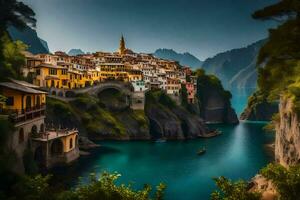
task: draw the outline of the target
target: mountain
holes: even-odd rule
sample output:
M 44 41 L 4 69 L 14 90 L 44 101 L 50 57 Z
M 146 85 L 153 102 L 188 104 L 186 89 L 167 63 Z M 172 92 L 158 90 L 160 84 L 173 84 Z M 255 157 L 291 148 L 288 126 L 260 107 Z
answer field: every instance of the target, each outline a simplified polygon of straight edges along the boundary
M 22 30 L 18 30 L 18 29 L 12 26 L 11 25 L 8 29 L 8 32 L 10 36 L 14 41 L 16 40 L 20 40 L 26 44 L 28 45 L 28 51 L 34 54 L 43 53 L 49 53 L 47 42 L 38 37 L 37 32 L 33 29 L 27 26 Z
M 72 56 L 81 55 L 79 54 L 84 54 L 84 52 L 80 49 L 71 49 L 68 53 L 68 55 Z
M 219 77 L 226 88 L 231 89 L 237 88 L 256 87 L 257 73 L 256 66 L 256 62 L 259 50 L 266 41 L 267 40 L 261 40 L 246 47 L 242 48 L 235 49 L 221 53 L 220 53 L 213 57 L 205 60 L 202 66 L 207 73 L 213 74 Z
M 183 53 L 178 53 L 171 49 L 158 49 L 152 54 L 156 57 L 164 59 L 173 60 L 178 61 L 180 64 L 185 66 L 186 65 L 192 68 L 197 68 L 201 67 L 203 62 L 191 54 L 187 52 Z

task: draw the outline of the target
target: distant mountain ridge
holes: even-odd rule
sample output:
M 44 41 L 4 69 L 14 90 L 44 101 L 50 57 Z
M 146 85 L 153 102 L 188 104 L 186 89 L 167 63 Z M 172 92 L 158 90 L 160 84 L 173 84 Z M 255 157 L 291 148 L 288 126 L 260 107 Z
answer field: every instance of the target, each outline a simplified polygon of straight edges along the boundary
M 28 51 L 34 54 L 43 53 L 49 53 L 48 45 L 47 42 L 38 37 L 37 32 L 33 29 L 28 26 L 27 26 L 22 30 L 20 30 L 12 26 L 10 26 L 7 30 L 11 38 L 15 41 L 15 40 L 19 40 L 23 42 L 28 45 Z
M 254 88 L 256 87 L 257 75 L 256 62 L 258 54 L 260 49 L 267 40 L 261 40 L 259 41 L 247 46 L 247 47 L 235 49 L 218 54 L 211 58 L 206 59 L 202 65 L 204 70 L 208 73 L 213 74 L 219 77 L 224 85 L 227 89 L 242 88 L 252 87 Z
M 172 49 L 167 49 L 163 48 L 165 49 L 158 49 L 152 54 L 156 57 L 164 59 L 173 60 L 178 61 L 180 64 L 185 66 L 186 65 L 192 68 L 199 68 L 202 66 L 203 62 L 193 55 L 187 52 L 183 53 L 178 53 Z
M 71 49 L 70 51 L 69 49 L 68 55 L 71 56 L 76 56 L 81 54 L 85 54 L 84 53 L 81 49 Z

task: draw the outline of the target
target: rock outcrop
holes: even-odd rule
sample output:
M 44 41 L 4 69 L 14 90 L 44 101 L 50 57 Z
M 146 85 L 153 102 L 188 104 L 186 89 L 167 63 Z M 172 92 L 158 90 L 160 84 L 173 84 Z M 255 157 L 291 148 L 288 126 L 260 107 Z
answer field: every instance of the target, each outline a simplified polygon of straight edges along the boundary
M 234 110 L 231 106 L 231 100 L 230 102 L 232 96 L 230 92 L 224 89 L 221 82 L 216 76 L 212 75 L 206 75 L 204 71 L 198 70 L 197 75 L 198 76 L 197 81 L 197 98 L 199 102 L 200 112 L 200 117 L 204 119 L 208 123 L 229 123 L 233 124 L 240 123 Z
M 275 144 L 275 158 L 277 162 L 286 167 L 300 163 L 300 129 L 299 118 L 297 114 L 293 110 L 294 104 L 292 98 L 281 97 L 279 107 L 279 118 L 275 124 L 276 135 Z
M 249 106 L 244 110 L 240 117 L 241 120 L 258 121 L 269 121 L 271 120 L 273 115 L 278 112 L 278 103 L 274 102 L 275 103 L 269 103 L 265 101 L 264 102 L 258 103 L 254 105 L 249 107 Z
M 261 200 L 274 200 L 278 199 L 278 194 L 274 185 L 272 182 L 273 181 L 268 180 L 264 177 L 261 175 L 259 174 L 252 178 L 251 183 L 252 188 L 248 191 L 250 192 L 257 192 L 261 193 Z
M 206 101 L 202 103 L 204 103 L 202 111 L 203 112 L 201 116 L 202 116 L 207 123 L 229 123 L 234 124 L 239 122 L 239 121 L 235 112 L 231 106 L 229 100 L 224 97 L 219 91 L 215 90 L 211 90 L 206 92 L 205 97 L 206 95 Z
M 175 139 L 189 139 L 194 138 L 208 134 L 208 130 L 203 120 L 197 115 L 189 112 L 181 106 L 177 106 L 175 102 L 163 92 L 161 91 L 157 91 L 153 92 L 147 93 L 146 102 L 145 113 L 150 123 L 150 132 L 152 137 L 156 139 L 158 138 Z

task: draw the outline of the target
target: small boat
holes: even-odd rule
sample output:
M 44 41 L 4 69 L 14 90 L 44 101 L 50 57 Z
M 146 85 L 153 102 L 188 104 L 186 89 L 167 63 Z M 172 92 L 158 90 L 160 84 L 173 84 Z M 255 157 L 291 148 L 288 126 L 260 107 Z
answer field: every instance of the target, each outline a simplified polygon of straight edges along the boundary
M 197 154 L 200 155 L 202 155 L 206 153 L 206 149 L 204 148 L 199 150 L 198 150 Z
M 162 143 L 166 142 L 166 139 L 162 138 L 158 139 L 154 142 L 158 143 Z

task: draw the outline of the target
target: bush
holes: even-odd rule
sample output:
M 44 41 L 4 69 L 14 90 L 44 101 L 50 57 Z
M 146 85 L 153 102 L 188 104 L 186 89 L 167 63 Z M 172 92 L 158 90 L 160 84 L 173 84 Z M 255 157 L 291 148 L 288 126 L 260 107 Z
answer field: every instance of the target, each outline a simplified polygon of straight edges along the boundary
M 247 183 L 241 180 L 236 182 L 232 182 L 232 181 L 224 177 L 220 177 L 215 179 L 214 179 L 219 190 L 215 191 L 211 194 L 211 200 L 259 200 L 261 196 L 261 194 L 248 192 L 248 190 Z
M 269 180 L 271 180 L 274 185 L 275 185 L 276 189 L 279 194 L 279 199 L 286 200 L 296 200 L 300 199 L 300 166 L 290 166 L 288 170 L 282 166 L 278 164 L 270 164 L 263 168 L 260 172 L 263 176 Z
M 58 191 L 51 187 L 48 182 L 49 182 L 50 176 L 44 176 L 39 175 L 32 177 L 28 176 L 24 176 L 18 184 L 14 188 L 14 194 L 12 199 L 37 200 L 96 200 L 100 199 L 111 200 L 148 200 L 153 199 L 149 196 L 152 189 L 150 185 L 145 185 L 142 190 L 136 190 L 132 189 L 130 185 L 116 185 L 116 182 L 120 176 L 119 174 L 115 173 L 111 174 L 104 172 L 98 180 L 95 174 L 91 174 L 89 184 L 81 184 L 70 190 L 62 191 Z M 153 200 L 162 200 L 163 198 L 164 191 L 166 187 L 164 184 L 159 184 L 156 188 L 155 196 L 154 196 Z

